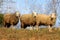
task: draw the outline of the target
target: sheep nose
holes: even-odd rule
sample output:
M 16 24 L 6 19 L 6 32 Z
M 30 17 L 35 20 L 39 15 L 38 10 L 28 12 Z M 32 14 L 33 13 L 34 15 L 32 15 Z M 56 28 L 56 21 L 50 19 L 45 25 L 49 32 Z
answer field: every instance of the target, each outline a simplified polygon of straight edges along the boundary
M 36 16 L 33 17 L 36 18 Z

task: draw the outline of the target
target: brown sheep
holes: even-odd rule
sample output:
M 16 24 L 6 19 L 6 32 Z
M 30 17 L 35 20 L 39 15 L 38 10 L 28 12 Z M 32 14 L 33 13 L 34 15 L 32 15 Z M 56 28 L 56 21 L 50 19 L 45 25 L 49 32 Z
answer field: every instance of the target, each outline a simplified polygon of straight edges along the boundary
M 46 26 L 49 26 L 49 29 L 50 29 L 50 27 L 52 27 L 55 23 L 56 22 L 56 14 L 55 13 L 53 13 L 49 15 L 46 15 L 46 14 L 39 14 L 36 16 L 36 26 L 38 31 L 38 27 L 39 25 L 46 25 Z M 50 30 L 49 30 L 50 31 Z
M 4 14 L 4 15 L 3 19 L 4 17 L 3 24 L 4 22 L 4 27 L 10 27 L 12 24 L 12 26 L 16 25 L 19 21 L 20 13 L 19 12 L 16 12 L 13 14 L 8 13 Z
M 35 25 L 35 21 L 36 13 L 34 12 L 31 14 L 25 14 L 20 17 L 21 24 L 21 28 L 26 28 L 28 26 L 34 26 Z

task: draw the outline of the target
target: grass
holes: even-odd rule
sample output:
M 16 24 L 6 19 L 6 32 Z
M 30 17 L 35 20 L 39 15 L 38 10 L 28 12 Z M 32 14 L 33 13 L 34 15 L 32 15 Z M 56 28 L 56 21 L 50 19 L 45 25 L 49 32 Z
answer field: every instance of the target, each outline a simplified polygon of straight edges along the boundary
M 0 28 L 0 40 L 60 40 L 60 29 L 58 28 L 54 28 L 53 27 L 52 32 L 49 32 L 47 28 L 40 28 L 39 31 L 33 30 L 21 29 L 17 29 L 5 28 L 1 27 L 3 28 Z

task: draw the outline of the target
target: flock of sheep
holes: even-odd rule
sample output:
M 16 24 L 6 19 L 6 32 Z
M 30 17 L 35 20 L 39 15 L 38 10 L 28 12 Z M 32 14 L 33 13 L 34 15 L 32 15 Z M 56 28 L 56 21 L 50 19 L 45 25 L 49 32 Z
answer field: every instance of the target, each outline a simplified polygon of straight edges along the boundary
M 4 27 L 10 27 L 12 24 L 12 26 L 17 25 L 17 24 L 19 21 L 20 19 L 21 24 L 21 28 L 24 28 L 24 30 L 27 26 L 36 27 L 37 31 L 39 29 L 37 28 L 41 25 L 45 25 L 48 26 L 49 30 L 50 31 L 51 31 L 51 27 L 55 24 L 56 20 L 56 13 L 53 13 L 49 15 L 43 14 L 37 14 L 36 12 L 32 12 L 32 14 L 26 14 L 20 15 L 20 13 L 18 12 L 16 12 L 13 14 L 8 13 L 4 14 L 3 20 L 4 19 L 3 21 L 4 25 Z

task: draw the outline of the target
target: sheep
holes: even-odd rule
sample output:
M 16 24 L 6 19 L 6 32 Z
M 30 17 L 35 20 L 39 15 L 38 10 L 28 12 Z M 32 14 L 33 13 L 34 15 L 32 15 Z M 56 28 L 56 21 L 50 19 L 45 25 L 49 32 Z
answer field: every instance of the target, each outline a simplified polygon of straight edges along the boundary
M 43 25 L 49 26 L 49 31 L 52 31 L 50 30 L 53 25 L 55 24 L 56 20 L 56 13 L 53 13 L 49 15 L 43 14 L 38 14 L 36 17 L 36 25 L 35 25 L 37 28 L 38 31 L 38 26 Z
M 3 21 L 4 27 L 5 27 L 9 28 L 12 24 L 12 26 L 16 25 L 19 21 L 20 13 L 18 12 L 16 12 L 12 14 L 8 13 L 4 14 Z
M 21 28 L 25 28 L 24 29 L 28 26 L 34 26 L 35 25 L 35 21 L 36 13 L 34 12 L 31 14 L 25 14 L 20 17 L 21 27 Z

